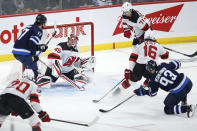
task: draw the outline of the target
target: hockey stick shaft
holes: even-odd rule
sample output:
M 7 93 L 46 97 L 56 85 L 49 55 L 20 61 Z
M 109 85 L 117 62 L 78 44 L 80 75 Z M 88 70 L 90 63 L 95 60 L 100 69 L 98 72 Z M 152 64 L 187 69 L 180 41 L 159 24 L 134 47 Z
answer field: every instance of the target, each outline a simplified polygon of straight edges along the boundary
M 190 55 L 189 55 L 178 51 L 165 47 L 164 48 L 170 51 L 174 51 L 173 52 L 181 54 L 188 57 L 193 57 L 197 55 L 197 51 Z
M 99 99 L 98 100 L 94 100 L 92 101 L 96 103 L 100 101 L 104 98 L 113 90 L 121 83 L 126 79 L 124 78 L 112 88 Z
M 60 120 L 58 119 L 50 118 L 50 120 L 61 122 L 72 124 L 83 126 L 90 126 L 88 124 L 84 123 L 75 122 L 71 121 Z
M 83 126 L 90 126 L 96 123 L 99 119 L 99 117 L 97 116 L 90 122 L 85 123 L 83 122 L 78 122 L 74 121 L 76 122 L 72 121 L 69 121 L 57 119 L 51 118 L 51 120 L 61 122 L 72 124 Z
M 81 91 L 84 91 L 85 90 L 84 87 L 81 87 L 76 84 L 66 76 L 63 74 L 61 74 L 60 77 L 73 86 L 77 88 Z M 46 63 L 39 59 L 39 61 L 47 67 L 51 69 Z
M 136 95 L 137 94 L 134 94 L 132 95 L 123 101 L 118 104 L 112 108 L 108 110 L 100 109 L 98 110 L 101 112 L 107 112 L 111 111 L 116 108 L 118 107 L 130 99 Z

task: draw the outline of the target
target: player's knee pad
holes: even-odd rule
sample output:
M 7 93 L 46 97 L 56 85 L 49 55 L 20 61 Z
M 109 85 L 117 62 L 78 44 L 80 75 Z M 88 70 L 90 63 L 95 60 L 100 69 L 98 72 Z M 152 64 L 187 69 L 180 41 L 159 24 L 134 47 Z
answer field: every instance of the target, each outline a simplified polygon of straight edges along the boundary
M 55 77 L 59 77 L 61 73 L 62 68 L 61 63 L 61 61 L 59 60 L 54 60 L 52 66 L 52 70 L 51 75 Z
M 171 106 L 165 106 L 164 109 L 164 113 L 167 114 L 174 114 L 173 107 Z
M 50 88 L 51 79 L 50 76 L 39 76 L 37 79 L 37 85 L 40 87 Z

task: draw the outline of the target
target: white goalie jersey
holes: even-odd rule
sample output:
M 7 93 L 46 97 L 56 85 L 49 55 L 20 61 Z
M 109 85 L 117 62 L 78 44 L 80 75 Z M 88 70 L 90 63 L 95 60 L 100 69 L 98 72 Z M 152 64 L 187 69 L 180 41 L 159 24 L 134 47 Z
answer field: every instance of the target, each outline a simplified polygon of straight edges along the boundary
M 164 59 L 168 59 L 169 55 L 169 52 L 160 45 L 159 43 L 151 41 L 146 41 L 138 45 L 133 46 L 131 56 L 130 54 L 129 62 L 130 68 L 132 71 L 136 63 L 142 64 L 146 64 L 149 60 L 156 60 L 156 62 L 159 58 Z
M 59 60 L 59 65 L 61 69 L 61 73 L 67 73 L 74 69 L 74 68 L 78 63 L 79 65 L 80 59 L 78 56 L 78 51 L 71 47 L 71 48 L 68 47 L 66 43 L 67 42 L 61 42 L 63 43 L 59 43 L 55 49 L 53 49 L 52 54 L 51 52 L 48 56 L 48 59 L 51 60 L 50 64 L 52 64 L 55 62 L 52 60 Z
M 48 55 L 48 59 L 52 60 L 51 61 L 51 65 L 55 63 L 53 62 L 58 62 L 53 60 L 59 60 L 59 62 L 59 63 L 55 65 L 60 65 L 57 67 L 61 68 L 61 73 L 67 73 L 73 70 L 75 67 L 80 68 L 93 68 L 95 61 L 94 62 L 95 58 L 94 57 L 90 57 L 85 59 L 80 58 L 78 55 L 78 51 L 76 49 L 67 46 L 66 42 L 62 42 L 64 43 L 59 43 L 55 49 Z

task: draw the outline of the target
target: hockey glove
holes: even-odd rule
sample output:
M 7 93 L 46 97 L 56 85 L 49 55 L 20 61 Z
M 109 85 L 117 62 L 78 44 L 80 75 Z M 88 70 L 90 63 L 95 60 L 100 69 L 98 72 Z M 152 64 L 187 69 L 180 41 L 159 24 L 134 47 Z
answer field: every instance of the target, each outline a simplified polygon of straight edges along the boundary
M 32 60 L 33 62 L 37 62 L 39 59 L 39 57 L 37 56 L 32 56 Z
M 48 114 L 44 111 L 43 111 L 39 112 L 38 118 L 39 117 L 42 121 L 43 122 L 50 122 L 50 118 Z
M 49 47 L 45 44 L 40 44 L 42 45 L 37 45 L 37 51 L 40 51 L 45 52 L 48 48 Z
M 132 77 L 132 71 L 128 69 L 125 69 L 124 75 L 126 80 L 133 78 Z
M 128 29 L 124 29 L 124 37 L 129 38 L 131 37 L 131 33 L 129 27 Z
M 148 95 L 149 91 L 144 89 L 145 88 L 139 87 L 141 88 L 136 89 L 133 91 L 136 95 L 141 96 Z

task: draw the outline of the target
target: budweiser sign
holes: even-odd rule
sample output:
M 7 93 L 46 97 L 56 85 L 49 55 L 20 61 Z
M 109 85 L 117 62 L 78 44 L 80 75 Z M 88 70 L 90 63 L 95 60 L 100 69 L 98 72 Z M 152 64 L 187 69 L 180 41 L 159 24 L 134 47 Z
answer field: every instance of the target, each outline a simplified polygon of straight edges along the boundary
M 184 4 L 182 4 L 177 6 L 176 6 L 165 9 L 155 12 L 151 13 L 146 15 L 146 18 L 150 20 L 151 26 L 153 29 L 154 30 L 169 32 L 173 24 L 177 18 Z M 113 35 L 117 35 L 118 34 L 123 33 L 122 20 L 122 16 L 121 18 L 120 16 L 119 21 L 113 34 Z

